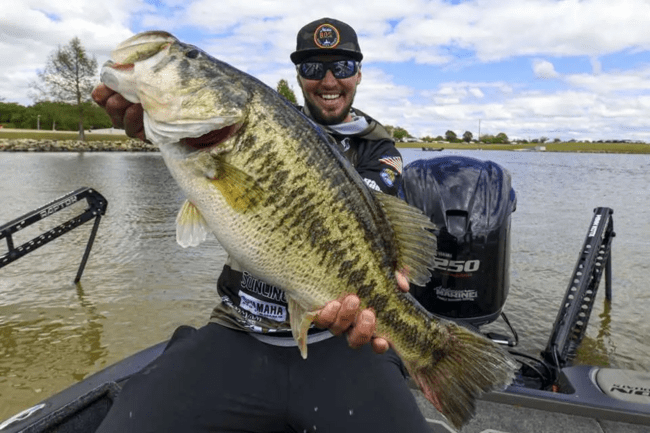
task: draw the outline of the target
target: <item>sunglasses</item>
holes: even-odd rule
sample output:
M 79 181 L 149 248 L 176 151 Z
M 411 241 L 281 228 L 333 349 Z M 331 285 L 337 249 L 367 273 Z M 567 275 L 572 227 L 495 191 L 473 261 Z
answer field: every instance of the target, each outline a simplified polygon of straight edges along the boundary
M 322 80 L 325 76 L 328 70 L 332 71 L 333 75 L 336 79 L 345 79 L 353 76 L 359 71 L 359 62 L 352 60 L 338 60 L 340 61 L 324 62 L 312 61 L 300 63 L 297 67 L 300 76 L 309 80 Z

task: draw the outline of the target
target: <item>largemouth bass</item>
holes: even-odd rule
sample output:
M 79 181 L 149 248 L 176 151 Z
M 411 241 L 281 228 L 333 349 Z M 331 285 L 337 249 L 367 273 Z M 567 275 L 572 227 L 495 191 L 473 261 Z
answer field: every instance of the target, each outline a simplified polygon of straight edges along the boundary
M 303 357 L 307 356 L 306 333 L 317 313 L 326 303 L 349 293 L 358 294 L 363 308 L 372 308 L 376 314 L 376 334 L 389 340 L 426 397 L 458 428 L 472 416 L 477 395 L 509 384 L 515 365 L 495 343 L 458 325 L 432 317 L 409 294 L 399 292 L 395 273 L 403 272 L 411 282 L 421 285 L 428 281 L 436 250 L 435 226 L 421 212 L 397 198 L 370 190 L 337 148 L 328 135 L 272 89 L 252 77 L 163 32 L 146 32 L 135 36 L 118 45 L 101 71 L 101 81 L 130 101 L 143 104 L 146 137 L 159 147 L 170 172 L 188 197 L 177 218 L 177 240 L 182 246 L 198 245 L 211 231 L 226 251 L 251 274 L 286 291 L 291 327 Z

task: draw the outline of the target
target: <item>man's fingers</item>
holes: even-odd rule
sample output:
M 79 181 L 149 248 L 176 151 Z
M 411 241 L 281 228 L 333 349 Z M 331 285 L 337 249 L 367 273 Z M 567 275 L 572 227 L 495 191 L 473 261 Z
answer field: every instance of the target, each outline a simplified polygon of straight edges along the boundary
M 389 348 L 390 346 L 388 341 L 383 338 L 379 337 L 376 337 L 372 339 L 371 345 L 374 352 L 378 354 L 382 354 L 386 352 Z
M 314 321 L 316 326 L 322 328 L 327 328 L 335 335 L 339 335 L 347 331 L 354 322 L 359 308 L 360 303 L 358 297 L 352 295 L 348 295 L 342 299 L 329 302 L 318 313 Z
M 123 129 L 124 127 L 125 114 L 127 109 L 132 103 L 127 100 L 121 95 L 117 93 L 113 93 L 105 102 L 104 107 L 107 113 L 111 118 L 114 127 Z
M 348 343 L 352 348 L 357 348 L 362 346 L 371 341 L 375 328 L 375 314 L 370 310 L 367 309 L 362 311 L 359 314 L 353 327 L 349 331 L 347 335 Z
M 396 276 L 397 281 L 399 289 L 403 292 L 408 292 L 409 290 L 409 283 L 407 278 L 404 274 L 400 272 L 396 272 L 395 276 Z
M 338 301 L 331 301 L 322 308 L 318 313 L 314 321 L 315 326 L 322 328 L 329 328 L 335 322 L 336 318 L 342 304 Z
M 317 316 L 314 321 L 315 325 L 320 328 L 327 328 L 335 335 L 339 335 L 345 333 L 349 345 L 353 348 L 358 348 L 370 342 L 373 350 L 380 355 L 389 349 L 389 343 L 384 338 L 378 337 L 373 337 L 376 327 L 376 314 L 370 309 L 366 309 L 359 311 L 360 303 L 359 298 L 354 295 L 348 295 L 342 299 L 333 301 L 327 304 L 319 311 Z
M 101 83 L 95 87 L 91 94 L 92 99 L 99 105 L 102 107 L 105 107 L 107 101 L 110 97 L 116 93 L 116 92 L 109 88 L 105 84 Z
M 134 104 L 127 107 L 123 118 L 124 120 L 124 126 L 126 134 L 130 137 L 137 138 L 143 141 L 146 139 L 144 130 L 143 115 L 143 109 L 141 104 Z
M 347 331 L 354 322 L 359 308 L 360 303 L 358 297 L 349 295 L 343 299 L 335 321 L 329 328 L 334 335 L 339 335 Z

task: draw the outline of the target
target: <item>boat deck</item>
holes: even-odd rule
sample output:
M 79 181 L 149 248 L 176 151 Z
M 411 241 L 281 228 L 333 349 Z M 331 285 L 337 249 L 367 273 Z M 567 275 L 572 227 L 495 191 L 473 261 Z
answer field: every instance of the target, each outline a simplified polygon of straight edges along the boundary
M 569 414 L 555 411 L 549 411 L 489 400 L 498 400 L 497 395 L 487 395 L 485 399 L 478 401 L 476 416 L 458 432 L 465 433 L 554 433 L 562 432 L 569 433 L 650 433 L 650 425 L 633 424 L 623 422 Z M 427 400 L 419 390 L 412 389 L 413 393 L 423 414 L 431 426 L 431 431 L 435 433 L 452 433 L 456 432 Z

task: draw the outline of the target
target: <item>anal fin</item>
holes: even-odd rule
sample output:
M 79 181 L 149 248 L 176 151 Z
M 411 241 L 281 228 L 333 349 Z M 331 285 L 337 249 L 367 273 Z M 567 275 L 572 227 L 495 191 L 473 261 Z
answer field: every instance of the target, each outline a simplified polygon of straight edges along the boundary
M 317 315 L 318 311 L 309 311 L 301 305 L 297 301 L 287 294 L 288 307 L 289 311 L 290 323 L 294 340 L 297 342 L 303 360 L 307 358 L 307 343 L 308 331 Z

